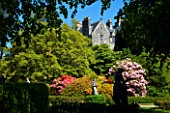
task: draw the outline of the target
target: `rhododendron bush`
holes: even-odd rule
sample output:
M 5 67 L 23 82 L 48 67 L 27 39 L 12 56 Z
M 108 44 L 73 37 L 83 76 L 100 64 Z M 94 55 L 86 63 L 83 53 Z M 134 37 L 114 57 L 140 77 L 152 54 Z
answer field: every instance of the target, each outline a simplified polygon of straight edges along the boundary
M 54 79 L 51 85 L 50 84 L 50 88 L 55 95 L 57 95 L 61 94 L 61 93 L 65 87 L 72 83 L 76 78 L 71 76 L 66 75 L 62 75 L 61 77 Z
M 144 97 L 144 95 L 145 97 L 147 92 L 146 88 L 146 85 L 149 83 L 145 80 L 144 76 L 146 75 L 145 69 L 139 64 L 135 62 L 132 62 L 132 60 L 128 58 L 127 59 L 120 61 L 116 62 L 116 65 L 110 68 L 108 74 L 111 75 L 111 74 L 116 72 L 118 68 L 122 68 L 125 70 L 122 73 L 122 75 L 125 81 L 126 81 L 127 91 L 129 95 L 140 96 Z

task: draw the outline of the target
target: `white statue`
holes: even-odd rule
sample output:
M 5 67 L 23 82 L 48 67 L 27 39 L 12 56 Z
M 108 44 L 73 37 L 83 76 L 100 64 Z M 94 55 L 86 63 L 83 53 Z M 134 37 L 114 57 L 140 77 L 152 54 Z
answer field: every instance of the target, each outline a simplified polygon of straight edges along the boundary
M 97 84 L 95 80 L 96 79 L 92 80 L 91 79 L 92 89 L 93 92 L 91 93 L 94 95 L 98 95 L 97 86 Z
M 25 82 L 29 83 L 30 83 L 30 82 L 29 78 L 26 78 L 27 81 Z

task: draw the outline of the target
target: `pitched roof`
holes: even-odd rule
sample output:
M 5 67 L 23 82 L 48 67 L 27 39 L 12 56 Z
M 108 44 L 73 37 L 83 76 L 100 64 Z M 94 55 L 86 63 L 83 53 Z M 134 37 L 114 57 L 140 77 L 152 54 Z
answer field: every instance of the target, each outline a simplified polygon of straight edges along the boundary
M 96 28 L 100 21 L 98 21 L 96 22 L 91 24 L 92 28 L 92 30 L 93 32 L 95 28 Z

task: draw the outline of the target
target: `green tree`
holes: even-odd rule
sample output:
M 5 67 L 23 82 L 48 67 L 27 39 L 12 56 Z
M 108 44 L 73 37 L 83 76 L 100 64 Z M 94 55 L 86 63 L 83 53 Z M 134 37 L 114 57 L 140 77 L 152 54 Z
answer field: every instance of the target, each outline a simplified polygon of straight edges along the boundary
M 165 61 L 161 67 L 161 61 L 160 57 L 157 61 L 157 62 L 152 63 L 153 66 L 149 68 L 148 68 L 150 72 L 149 72 L 148 76 L 149 75 L 147 78 L 149 81 L 148 92 L 150 96 L 164 96 L 162 97 L 169 95 L 170 91 L 169 93 L 170 85 L 170 71 L 169 58 L 166 60 L 166 63 Z
M 12 44 L 12 48 L 10 48 L 10 54 L 6 55 L 1 61 L 1 71 L 7 79 L 7 82 L 14 82 L 18 81 L 21 82 L 26 80 L 26 78 L 30 78 L 32 82 L 37 82 L 35 81 L 41 82 L 45 81 L 46 82 L 55 77 L 58 76 L 61 69 L 60 65 L 59 65 L 57 56 L 54 54 L 56 53 L 55 50 L 57 40 L 55 35 L 56 35 L 55 31 L 47 31 L 43 34 L 39 34 L 35 36 L 31 35 L 31 40 L 28 48 L 27 48 L 25 43 L 24 42 L 24 38 L 21 38 L 21 40 L 22 46 L 17 46 L 16 42 L 14 41 Z M 22 35 L 22 34 L 23 33 L 19 34 Z
M 109 48 L 107 44 L 103 44 L 101 45 L 96 45 L 92 47 L 92 48 L 95 53 L 95 59 L 96 59 L 95 63 L 91 65 L 91 67 L 96 73 L 96 74 L 100 75 L 104 75 L 103 74 L 107 76 L 108 72 L 110 67 L 116 64 L 116 61 L 119 61 L 127 58 L 136 59 L 136 55 L 131 54 L 131 53 L 130 49 L 126 48 L 125 48 L 121 51 L 114 51 Z
M 57 57 L 52 54 L 46 55 L 40 54 L 36 54 L 33 50 L 31 53 L 31 51 L 29 52 L 21 52 L 17 55 L 11 58 L 11 60 L 2 59 L 1 62 L 1 73 L 2 71 L 4 75 L 7 80 L 6 82 L 22 82 L 26 81 L 26 78 L 28 78 L 32 81 L 30 82 L 47 82 L 55 75 L 53 74 L 57 74 L 61 69 L 57 61 Z
M 165 55 L 169 55 L 170 49 L 169 42 L 170 44 L 169 35 L 170 37 L 169 31 L 170 27 L 169 23 L 170 13 L 168 4 L 170 4 L 170 0 L 163 0 L 165 1 L 159 0 L 132 0 L 128 3 L 125 2 L 125 4 L 124 8 L 119 11 L 117 17 L 114 17 L 118 19 L 121 17 L 123 20 L 119 34 L 120 37 L 121 35 L 122 41 L 123 42 L 125 43 L 124 47 L 129 47 L 132 51 L 134 53 L 140 53 L 143 47 L 145 47 L 146 51 L 150 51 L 152 48 L 154 53 L 164 53 Z
M 94 57 L 94 53 L 89 45 L 91 44 L 91 39 L 82 35 L 79 31 L 76 31 L 72 29 L 66 24 L 65 23 L 62 27 L 62 31 L 61 40 L 60 42 L 57 42 L 57 48 L 56 53 L 58 60 L 59 63 L 63 69 L 63 73 L 66 74 L 72 75 L 78 77 L 82 76 L 89 73 L 91 70 L 89 66 L 94 63 L 95 59 Z
M 31 78 L 31 81 L 36 82 L 36 81 L 47 82 L 52 79 L 61 75 L 61 74 L 65 74 L 72 75 L 78 77 L 82 76 L 91 72 L 89 65 L 95 61 L 94 54 L 93 50 L 88 46 L 91 42 L 92 41 L 90 39 L 82 35 L 81 33 L 70 28 L 68 25 L 64 24 L 62 27 L 62 32 L 60 42 L 59 40 L 56 36 L 55 30 L 52 29 L 52 31 L 48 30 L 43 33 L 45 34 L 32 35 L 30 43 L 28 49 L 24 43 L 24 38 L 21 38 L 21 40 L 22 46 L 17 46 L 16 42 L 12 42 L 12 47 L 10 50 L 10 54 L 5 56 L 1 61 L 0 70 L 5 76 L 8 80 L 6 80 L 10 82 L 17 81 L 25 81 L 26 77 Z
M 113 54 L 113 51 L 109 48 L 107 44 L 104 44 L 100 45 L 96 45 L 92 47 L 94 52 L 95 52 L 95 57 L 96 61 L 95 64 L 91 65 L 91 67 L 96 73 L 96 74 L 100 75 L 105 74 L 107 74 L 108 71 L 111 66 L 113 66 L 113 61 L 115 57 Z

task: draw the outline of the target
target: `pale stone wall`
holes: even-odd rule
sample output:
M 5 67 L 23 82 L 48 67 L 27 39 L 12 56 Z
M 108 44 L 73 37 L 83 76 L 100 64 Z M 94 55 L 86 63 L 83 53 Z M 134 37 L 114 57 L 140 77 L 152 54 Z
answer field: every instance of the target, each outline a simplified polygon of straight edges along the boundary
M 102 44 L 106 43 L 104 44 L 109 44 L 109 40 L 110 34 L 106 27 L 102 21 L 101 20 L 95 29 L 92 34 L 92 45 L 97 45 Z

